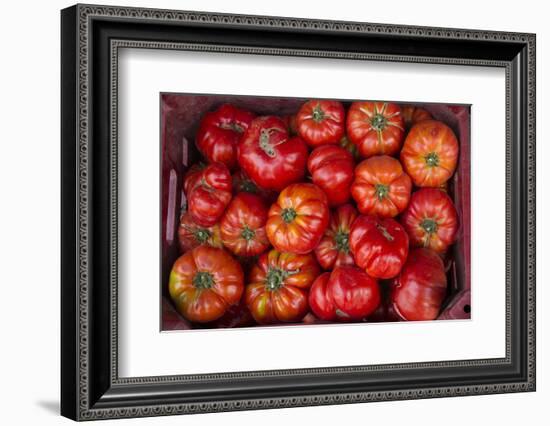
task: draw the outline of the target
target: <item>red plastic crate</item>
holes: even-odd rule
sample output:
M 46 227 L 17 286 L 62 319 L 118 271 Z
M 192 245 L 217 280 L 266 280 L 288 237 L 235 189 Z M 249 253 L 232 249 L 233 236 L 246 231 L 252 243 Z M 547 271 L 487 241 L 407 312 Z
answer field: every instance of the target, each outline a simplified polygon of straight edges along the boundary
M 205 95 L 161 94 L 161 179 L 162 227 L 161 240 L 162 254 L 161 291 L 163 296 L 162 305 L 162 330 L 177 330 L 195 327 L 178 314 L 171 304 L 167 291 L 169 274 L 173 263 L 180 254 L 177 233 L 180 213 L 185 201 L 182 189 L 183 179 L 188 168 L 200 158 L 194 142 L 194 137 L 201 118 L 206 112 L 214 110 L 223 103 L 230 103 L 244 109 L 250 110 L 259 115 L 284 115 L 296 113 L 299 108 L 307 99 L 224 95 Z M 429 111 L 436 119 L 444 122 L 452 128 L 459 140 L 460 146 L 459 162 L 457 171 L 450 182 L 448 190 L 456 205 L 460 220 L 460 226 L 458 238 L 446 263 L 449 281 L 449 292 L 439 319 L 470 319 L 470 134 L 469 107 L 461 105 L 418 104 Z M 223 319 L 208 327 L 225 327 L 229 325 Z M 246 320 L 241 324 L 246 325 Z

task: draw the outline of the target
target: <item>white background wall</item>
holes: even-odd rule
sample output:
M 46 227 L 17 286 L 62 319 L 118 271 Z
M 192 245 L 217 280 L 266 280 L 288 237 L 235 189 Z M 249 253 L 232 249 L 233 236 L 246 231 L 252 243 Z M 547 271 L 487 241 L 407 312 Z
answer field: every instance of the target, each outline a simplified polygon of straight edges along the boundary
M 3 424 L 68 424 L 67 420 L 58 416 L 59 392 L 59 169 L 59 9 L 69 6 L 70 2 L 59 0 L 45 2 L 13 0 L 2 4 L 0 31 L 0 277 L 0 416 Z M 335 2 L 283 0 L 268 2 L 237 0 L 212 0 L 112 1 L 104 0 L 102 4 L 110 4 L 195 10 L 436 26 L 533 32 L 537 33 L 538 161 L 538 224 L 537 231 L 538 289 L 537 294 L 538 334 L 538 389 L 536 393 L 306 408 L 149 419 L 121 420 L 119 424 L 163 424 L 212 425 L 217 424 L 262 425 L 299 424 L 312 420 L 321 425 L 356 423 L 360 424 L 463 425 L 489 420 L 494 425 L 537 424 L 547 424 L 549 416 L 550 386 L 549 348 L 550 336 L 550 292 L 547 288 L 550 272 L 548 268 L 550 229 L 546 218 L 550 217 L 550 203 L 546 188 L 550 186 L 550 168 L 546 165 L 550 155 L 548 120 L 549 113 L 548 78 L 550 74 L 550 32 L 544 2 L 535 0 L 486 2 L 466 0 L 446 4 L 440 1 L 414 1 L 370 2 L 354 0 L 339 0 Z

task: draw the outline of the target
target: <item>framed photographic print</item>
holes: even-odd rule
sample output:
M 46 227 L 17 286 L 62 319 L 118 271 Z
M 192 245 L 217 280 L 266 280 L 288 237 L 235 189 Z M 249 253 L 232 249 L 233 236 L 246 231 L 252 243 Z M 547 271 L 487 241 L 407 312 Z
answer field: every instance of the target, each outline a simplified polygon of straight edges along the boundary
M 76 5 L 61 12 L 62 36 L 62 414 L 76 420 L 131 417 L 529 391 L 535 391 L 535 35 L 527 34 L 84 5 Z

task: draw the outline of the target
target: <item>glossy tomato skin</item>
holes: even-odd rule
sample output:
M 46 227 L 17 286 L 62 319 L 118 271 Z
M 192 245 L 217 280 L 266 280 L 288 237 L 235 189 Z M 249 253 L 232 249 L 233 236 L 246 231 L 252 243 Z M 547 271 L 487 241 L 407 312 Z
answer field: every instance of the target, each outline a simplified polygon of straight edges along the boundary
M 344 266 L 340 267 L 336 267 L 331 273 L 326 286 L 326 291 L 335 308 L 335 314 L 338 319 L 345 320 L 361 320 L 373 313 L 377 308 L 380 303 L 381 298 L 379 286 L 377 280 L 358 268 L 350 266 Z
M 275 116 L 263 116 L 255 119 L 242 137 L 238 150 L 238 162 L 243 171 L 261 188 L 279 192 L 289 184 L 302 180 L 305 174 L 308 152 L 307 145 L 300 137 L 290 137 L 283 121 Z
M 220 163 L 211 163 L 202 170 L 198 176 L 189 183 L 187 196 L 188 206 L 188 210 L 192 218 L 197 224 L 207 227 L 213 226 L 220 219 L 231 199 L 232 195 L 232 180 L 230 172 L 224 164 Z
M 318 245 L 314 251 L 317 260 L 323 269 L 330 270 L 338 266 L 355 265 L 353 257 L 349 245 L 349 236 L 352 225 L 358 215 L 357 210 L 350 204 L 345 204 L 332 211 L 330 221 L 325 233 Z
M 245 301 L 255 320 L 260 324 L 271 324 L 281 322 L 294 322 L 301 321 L 308 312 L 308 289 L 321 271 L 313 255 L 299 255 L 272 250 L 261 255 L 257 263 L 251 270 L 245 292 Z
M 443 262 L 438 254 L 432 250 L 424 248 L 419 248 L 411 251 L 408 259 L 399 276 L 395 279 L 392 290 L 391 298 L 394 309 L 402 319 L 411 321 L 428 320 L 433 320 L 437 318 L 447 292 L 447 279 L 445 274 Z
M 336 312 L 336 308 L 331 298 L 331 294 L 327 292 L 327 286 L 331 273 L 329 272 L 324 272 L 317 277 L 311 286 L 308 297 L 309 305 L 311 310 L 317 318 L 326 321 L 334 321 L 338 319 Z
M 267 238 L 265 227 L 268 210 L 263 201 L 259 196 L 245 192 L 241 192 L 234 197 L 227 208 L 220 222 L 220 230 L 223 244 L 229 251 L 238 256 L 252 256 L 260 254 L 269 248 L 270 244 Z
M 383 279 L 393 278 L 399 273 L 407 258 L 409 249 L 409 238 L 403 227 L 396 220 L 389 218 L 378 218 L 373 216 L 361 215 L 355 220 L 351 229 L 349 242 L 351 250 L 354 256 L 355 262 L 359 267 L 364 269 L 372 277 Z
M 414 125 L 422 121 L 427 120 L 433 119 L 432 115 L 426 110 L 420 107 L 417 107 L 413 105 L 401 105 L 401 109 L 406 129 L 410 129 Z
M 298 133 L 309 146 L 314 147 L 327 144 L 338 144 L 344 134 L 345 128 L 345 111 L 341 102 L 330 100 L 310 100 L 303 104 L 296 116 L 296 124 Z
M 306 254 L 310 252 L 317 246 L 324 234 L 329 222 L 329 210 L 326 195 L 318 186 L 308 183 L 296 183 L 288 186 L 280 193 L 278 199 L 270 208 L 266 228 L 268 238 L 272 245 L 279 251 L 300 254 Z
M 362 102 L 354 102 L 349 109 L 346 124 L 347 132 L 347 136 L 357 147 L 362 158 L 367 158 L 376 155 L 393 155 L 399 152 L 403 142 L 404 136 L 404 122 L 399 105 L 393 103 L 360 101 Z
M 459 144 L 454 132 L 444 123 L 434 120 L 424 120 L 413 126 L 407 135 L 400 156 L 401 162 L 406 171 L 411 177 L 415 185 L 419 187 L 439 187 L 452 177 L 458 163 Z
M 178 231 L 178 236 L 180 251 L 183 253 L 200 245 L 205 244 L 217 247 L 222 247 L 221 235 L 219 226 L 216 224 L 211 227 L 203 227 L 194 222 L 188 211 L 181 216 Z
M 205 245 L 201 245 L 189 251 L 177 259 L 172 268 L 169 280 L 169 293 L 179 313 L 188 320 L 201 323 L 213 321 L 223 316 L 227 310 L 229 306 L 238 304 L 244 289 L 244 276 L 240 265 L 229 253 L 222 249 Z
M 184 181 L 183 189 L 185 194 L 189 196 L 190 189 L 195 186 L 196 183 L 200 178 L 204 169 L 205 169 L 206 165 L 205 163 L 200 162 L 192 165 L 185 174 Z
M 411 246 L 418 247 L 427 247 L 439 253 L 444 253 L 450 245 L 456 241 L 459 223 L 458 214 L 454 205 L 450 197 L 442 190 L 435 188 L 422 188 L 413 194 L 408 207 L 401 216 L 401 222 L 409 235 Z
M 395 217 L 405 209 L 410 199 L 412 184 L 410 177 L 405 173 L 399 161 L 392 157 L 384 155 L 382 156 L 373 156 L 361 162 L 355 169 L 355 177 L 351 189 L 352 196 L 357 203 L 359 211 L 363 214 L 369 214 L 381 217 Z
M 350 189 L 354 174 L 354 161 L 351 154 L 345 149 L 339 146 L 331 145 L 325 145 L 317 147 L 313 150 L 309 157 L 307 166 L 312 177 L 313 183 L 320 187 L 324 191 L 328 198 L 329 206 L 334 207 L 348 202 L 350 198 Z
M 226 165 L 230 170 L 234 169 L 237 163 L 237 146 L 243 134 L 250 125 L 255 116 L 253 113 L 228 104 L 224 104 L 214 111 L 206 113 L 202 119 L 197 134 L 196 143 L 199 150 L 209 162 L 220 162 Z

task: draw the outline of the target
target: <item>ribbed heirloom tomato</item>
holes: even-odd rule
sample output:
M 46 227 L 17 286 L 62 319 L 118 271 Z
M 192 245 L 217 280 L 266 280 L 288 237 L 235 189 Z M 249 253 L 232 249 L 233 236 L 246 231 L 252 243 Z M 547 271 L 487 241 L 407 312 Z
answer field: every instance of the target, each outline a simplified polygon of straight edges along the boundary
M 207 244 L 216 247 L 222 247 L 221 236 L 219 226 L 216 224 L 211 227 L 204 227 L 195 223 L 188 211 L 181 216 L 178 231 L 178 239 L 181 252 L 185 252 L 203 244 Z
M 454 243 L 457 237 L 458 225 L 458 214 L 454 205 L 450 197 L 442 190 L 435 188 L 423 188 L 413 194 L 408 207 L 401 217 L 401 221 L 410 238 L 411 246 L 420 247 L 428 247 L 439 253 L 444 253 L 450 245 Z
M 355 170 L 355 178 L 351 187 L 351 192 L 354 199 L 357 203 L 358 208 L 361 213 L 375 215 L 381 217 L 394 217 L 405 209 L 409 201 L 411 192 L 412 184 L 410 177 L 404 172 L 400 163 L 394 157 L 385 156 L 374 156 L 360 163 Z
M 369 275 L 376 278 L 385 279 L 395 277 L 400 271 L 406 260 L 408 255 L 409 241 L 407 234 L 401 225 L 393 219 L 389 218 L 384 219 L 371 216 L 361 215 L 353 223 L 350 234 L 350 247 L 354 257 L 356 265 L 366 270 Z
M 349 236 L 351 227 L 358 214 L 357 210 L 350 204 L 346 204 L 339 207 L 331 213 L 331 219 L 324 235 L 319 244 L 315 249 L 315 255 L 322 268 L 326 270 L 330 270 L 338 266 L 355 265 L 354 260 L 349 247 Z
M 399 150 L 403 142 L 404 134 L 404 123 L 399 105 L 393 103 L 360 101 L 362 102 L 354 102 L 349 109 L 346 123 L 347 137 L 357 146 L 361 157 L 366 158 L 371 156 L 384 154 L 389 155 L 395 155 Z
M 448 126 L 441 122 L 433 120 L 424 120 L 413 126 L 406 137 L 400 156 L 403 165 L 406 171 L 411 177 L 415 185 L 421 187 L 438 187 L 445 183 L 453 174 L 457 166 L 459 146 L 456 136 Z
M 422 121 L 432 119 L 432 115 L 426 110 L 422 108 L 411 105 L 401 105 L 401 109 L 404 121 L 405 126 L 408 130 L 414 125 Z
M 412 250 L 407 261 L 398 277 L 394 281 L 391 296 L 394 309 L 401 318 L 411 321 L 420 320 L 433 320 L 437 318 L 447 291 L 447 282 L 443 262 L 438 254 L 432 250 L 424 248 Z
M 272 250 L 261 255 L 257 263 L 251 270 L 245 293 L 246 303 L 256 321 L 261 324 L 270 324 L 280 322 L 293 322 L 300 321 L 308 312 L 307 291 L 320 272 L 319 266 L 312 255 L 299 255 Z
M 246 174 L 261 188 L 280 191 L 291 183 L 299 181 L 304 177 L 308 154 L 307 145 L 300 137 L 289 137 L 285 124 L 281 119 L 275 116 L 265 116 L 256 118 L 242 137 L 238 150 L 238 160 L 239 164 Z
M 221 317 L 231 305 L 238 304 L 244 289 L 243 272 L 239 263 L 228 253 L 224 250 L 206 245 L 201 245 L 179 257 L 174 264 L 171 271 L 169 281 L 169 293 L 179 313 L 189 320 L 200 323 L 213 321 Z
M 308 159 L 308 169 L 312 177 L 313 183 L 320 187 L 326 194 L 330 206 L 337 206 L 348 202 L 350 198 L 350 189 L 354 174 L 354 161 L 351 154 L 345 149 L 339 146 L 331 145 L 323 145 L 313 150 Z
M 306 183 L 296 183 L 288 186 L 280 193 L 278 199 L 270 208 L 266 228 L 268 239 L 275 248 L 280 251 L 301 254 L 309 253 L 317 246 L 325 232 L 329 221 L 329 210 L 326 195 L 317 185 Z
M 187 181 L 187 194 L 188 210 L 192 218 L 197 224 L 208 227 L 213 226 L 220 219 L 231 199 L 232 195 L 232 180 L 230 172 L 224 164 L 220 163 L 211 163 Z
M 380 303 L 380 290 L 377 280 L 371 277 L 366 273 L 355 267 L 349 266 L 336 267 L 331 273 L 324 273 L 317 278 L 310 289 L 309 298 L 309 303 L 313 313 L 319 318 L 327 321 L 342 320 L 340 321 L 360 320 L 373 313 Z
M 270 245 L 266 235 L 265 226 L 267 219 L 268 210 L 263 201 L 259 196 L 253 194 L 242 192 L 235 196 L 227 208 L 220 222 L 220 228 L 223 244 L 226 248 L 234 254 L 240 256 L 252 256 L 260 254 L 266 250 Z
M 299 134 L 309 146 L 315 147 L 326 144 L 338 144 L 344 134 L 345 126 L 345 111 L 341 102 L 330 100 L 311 100 L 303 104 L 296 116 L 296 126 Z
M 187 171 L 184 178 L 184 182 L 183 189 L 185 194 L 188 195 L 192 187 L 194 187 L 198 179 L 200 179 L 202 172 L 205 168 L 207 164 L 200 162 L 192 165 Z
M 232 105 L 224 104 L 215 111 L 206 113 L 201 121 L 197 134 L 196 141 L 197 147 L 209 162 L 220 162 L 225 164 L 229 169 L 233 169 L 237 163 L 237 146 L 243 133 L 250 125 L 255 116 L 253 113 L 238 108 Z

